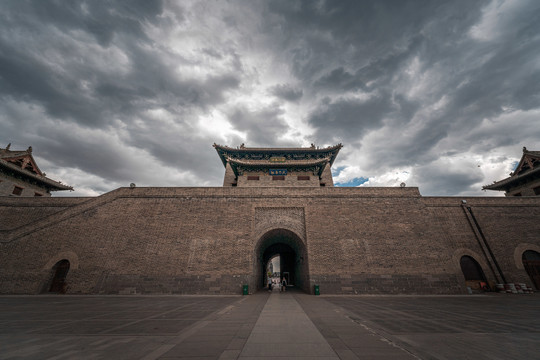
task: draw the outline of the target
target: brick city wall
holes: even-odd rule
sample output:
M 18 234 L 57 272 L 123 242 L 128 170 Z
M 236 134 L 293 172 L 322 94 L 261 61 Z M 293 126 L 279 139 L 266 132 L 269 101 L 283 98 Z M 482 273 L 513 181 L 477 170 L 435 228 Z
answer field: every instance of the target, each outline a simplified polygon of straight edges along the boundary
M 224 187 L 220 188 L 121 188 L 98 197 L 82 199 L 58 198 L 0 199 L 0 263 L 0 293 L 31 294 L 46 291 L 56 262 L 67 258 L 71 266 L 67 278 L 70 293 L 126 293 L 239 294 L 243 284 L 249 284 L 251 291 L 262 286 L 257 263 L 262 251 L 259 240 L 270 230 L 284 229 L 298 235 L 291 241 L 307 254 L 300 265 L 303 289 L 311 291 L 314 284 L 319 284 L 322 293 L 347 294 L 382 293 L 446 294 L 465 293 L 465 281 L 458 262 L 462 255 L 469 255 L 476 259 L 491 283 L 500 282 L 500 272 L 491 270 L 493 260 L 484 255 L 484 241 L 488 243 L 507 282 L 530 282 L 520 261 L 523 250 L 540 250 L 540 198 L 441 198 L 421 197 L 417 188 L 248 188 Z M 471 211 L 478 225 L 471 225 Z M 485 239 L 478 239 L 478 226 Z

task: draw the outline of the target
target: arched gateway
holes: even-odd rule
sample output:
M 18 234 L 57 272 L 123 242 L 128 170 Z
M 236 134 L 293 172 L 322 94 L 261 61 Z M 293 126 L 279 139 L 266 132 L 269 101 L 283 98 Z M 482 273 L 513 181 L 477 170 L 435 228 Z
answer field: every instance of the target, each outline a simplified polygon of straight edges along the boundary
M 309 291 L 309 278 L 307 253 L 305 245 L 301 238 L 292 231 L 284 229 L 275 229 L 267 232 L 260 238 L 256 245 L 254 253 L 255 261 L 254 260 L 255 267 L 254 271 L 257 281 L 256 288 L 261 290 L 266 284 L 266 271 L 268 262 L 278 254 L 280 257 L 280 268 L 281 274 L 288 273 L 289 284 L 301 289 L 305 291 Z
M 331 167 L 342 146 L 341 144 L 320 148 L 312 144 L 310 148 L 249 148 L 242 145 L 237 148 L 213 144 L 225 168 L 223 187 L 252 188 L 328 188 L 333 186 Z M 273 202 L 270 198 L 267 205 L 255 208 L 255 233 L 260 234 L 253 252 L 253 272 L 255 279 L 250 280 L 251 286 L 260 289 L 267 285 L 267 265 L 269 260 L 279 254 L 280 258 L 280 272 L 287 275 L 289 284 L 308 292 L 310 287 L 305 236 L 304 207 L 296 205 L 283 206 L 280 202 Z M 276 200 L 281 192 L 276 189 Z

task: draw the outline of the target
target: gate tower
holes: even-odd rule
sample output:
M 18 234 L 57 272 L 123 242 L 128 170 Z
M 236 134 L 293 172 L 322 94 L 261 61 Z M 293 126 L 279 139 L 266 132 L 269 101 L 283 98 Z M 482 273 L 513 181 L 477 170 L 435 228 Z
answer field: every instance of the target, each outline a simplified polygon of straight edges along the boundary
M 334 186 L 330 168 L 343 144 L 322 148 L 317 147 L 313 144 L 307 148 L 249 148 L 242 145 L 237 148 L 213 144 L 226 170 L 223 185 L 225 187 L 313 187 Z

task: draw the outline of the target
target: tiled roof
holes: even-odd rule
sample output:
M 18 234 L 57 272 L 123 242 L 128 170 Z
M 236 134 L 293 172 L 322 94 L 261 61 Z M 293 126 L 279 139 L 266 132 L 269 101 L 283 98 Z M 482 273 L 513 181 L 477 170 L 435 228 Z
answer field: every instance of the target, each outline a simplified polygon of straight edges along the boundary
M 532 175 L 536 175 L 540 174 L 540 167 L 535 167 L 537 168 L 532 169 L 520 174 L 511 176 L 505 179 L 498 181 L 494 182 L 494 183 L 489 185 L 483 186 L 483 189 L 492 190 L 506 190 L 506 187 L 514 183 L 524 179 Z
M 256 152 L 280 152 L 284 153 L 293 152 L 322 152 L 341 149 L 343 146 L 342 144 L 338 144 L 333 146 L 331 146 L 324 148 L 315 147 L 315 146 L 310 147 L 288 148 L 266 148 L 246 147 L 242 145 L 240 147 L 236 148 L 220 145 L 214 143 L 213 147 L 217 149 L 222 149 L 227 151 Z
M 489 185 L 483 186 L 483 189 L 490 190 L 503 190 L 508 191 L 508 188 L 514 184 L 532 176 L 537 176 L 540 171 L 540 167 L 538 164 L 537 159 L 540 159 L 540 151 L 528 151 L 525 146 L 523 149 L 523 154 L 517 166 L 515 171 L 507 178 L 493 183 Z
M 53 190 L 73 190 L 72 187 L 53 180 L 47 177 L 41 172 L 32 156 L 32 148 L 30 147 L 24 151 L 14 151 L 10 150 L 9 145 L 5 148 L 0 148 L 0 168 L 1 168 L 7 171 L 11 171 L 37 182 L 38 183 Z M 27 158 L 28 163 L 31 163 L 32 171 L 22 167 L 12 161 L 24 158 Z
M 270 157 L 275 156 L 283 156 L 287 158 L 286 163 L 294 161 L 312 161 L 308 158 L 314 157 L 316 159 L 326 159 L 331 167 L 340 150 L 343 146 L 342 143 L 324 148 L 318 148 L 313 145 L 308 148 L 254 148 L 246 147 L 242 144 L 239 148 L 233 148 L 226 146 L 219 145 L 214 143 L 213 146 L 216 150 L 225 167 L 230 159 L 235 159 L 235 161 L 260 160 L 264 159 L 269 160 Z M 255 157 L 259 157 L 261 159 L 252 159 Z M 298 159 L 304 156 L 306 157 L 303 159 Z

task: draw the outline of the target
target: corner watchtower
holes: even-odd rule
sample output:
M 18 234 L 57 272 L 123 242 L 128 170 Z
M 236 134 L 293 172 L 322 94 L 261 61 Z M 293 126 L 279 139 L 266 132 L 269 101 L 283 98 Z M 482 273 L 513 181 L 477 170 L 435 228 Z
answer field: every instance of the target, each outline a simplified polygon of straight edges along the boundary
M 306 148 L 249 148 L 242 145 L 236 148 L 214 144 L 215 148 L 225 168 L 224 187 L 234 186 L 243 187 L 310 187 L 333 186 L 331 167 L 343 144 L 323 148 L 313 146 Z

